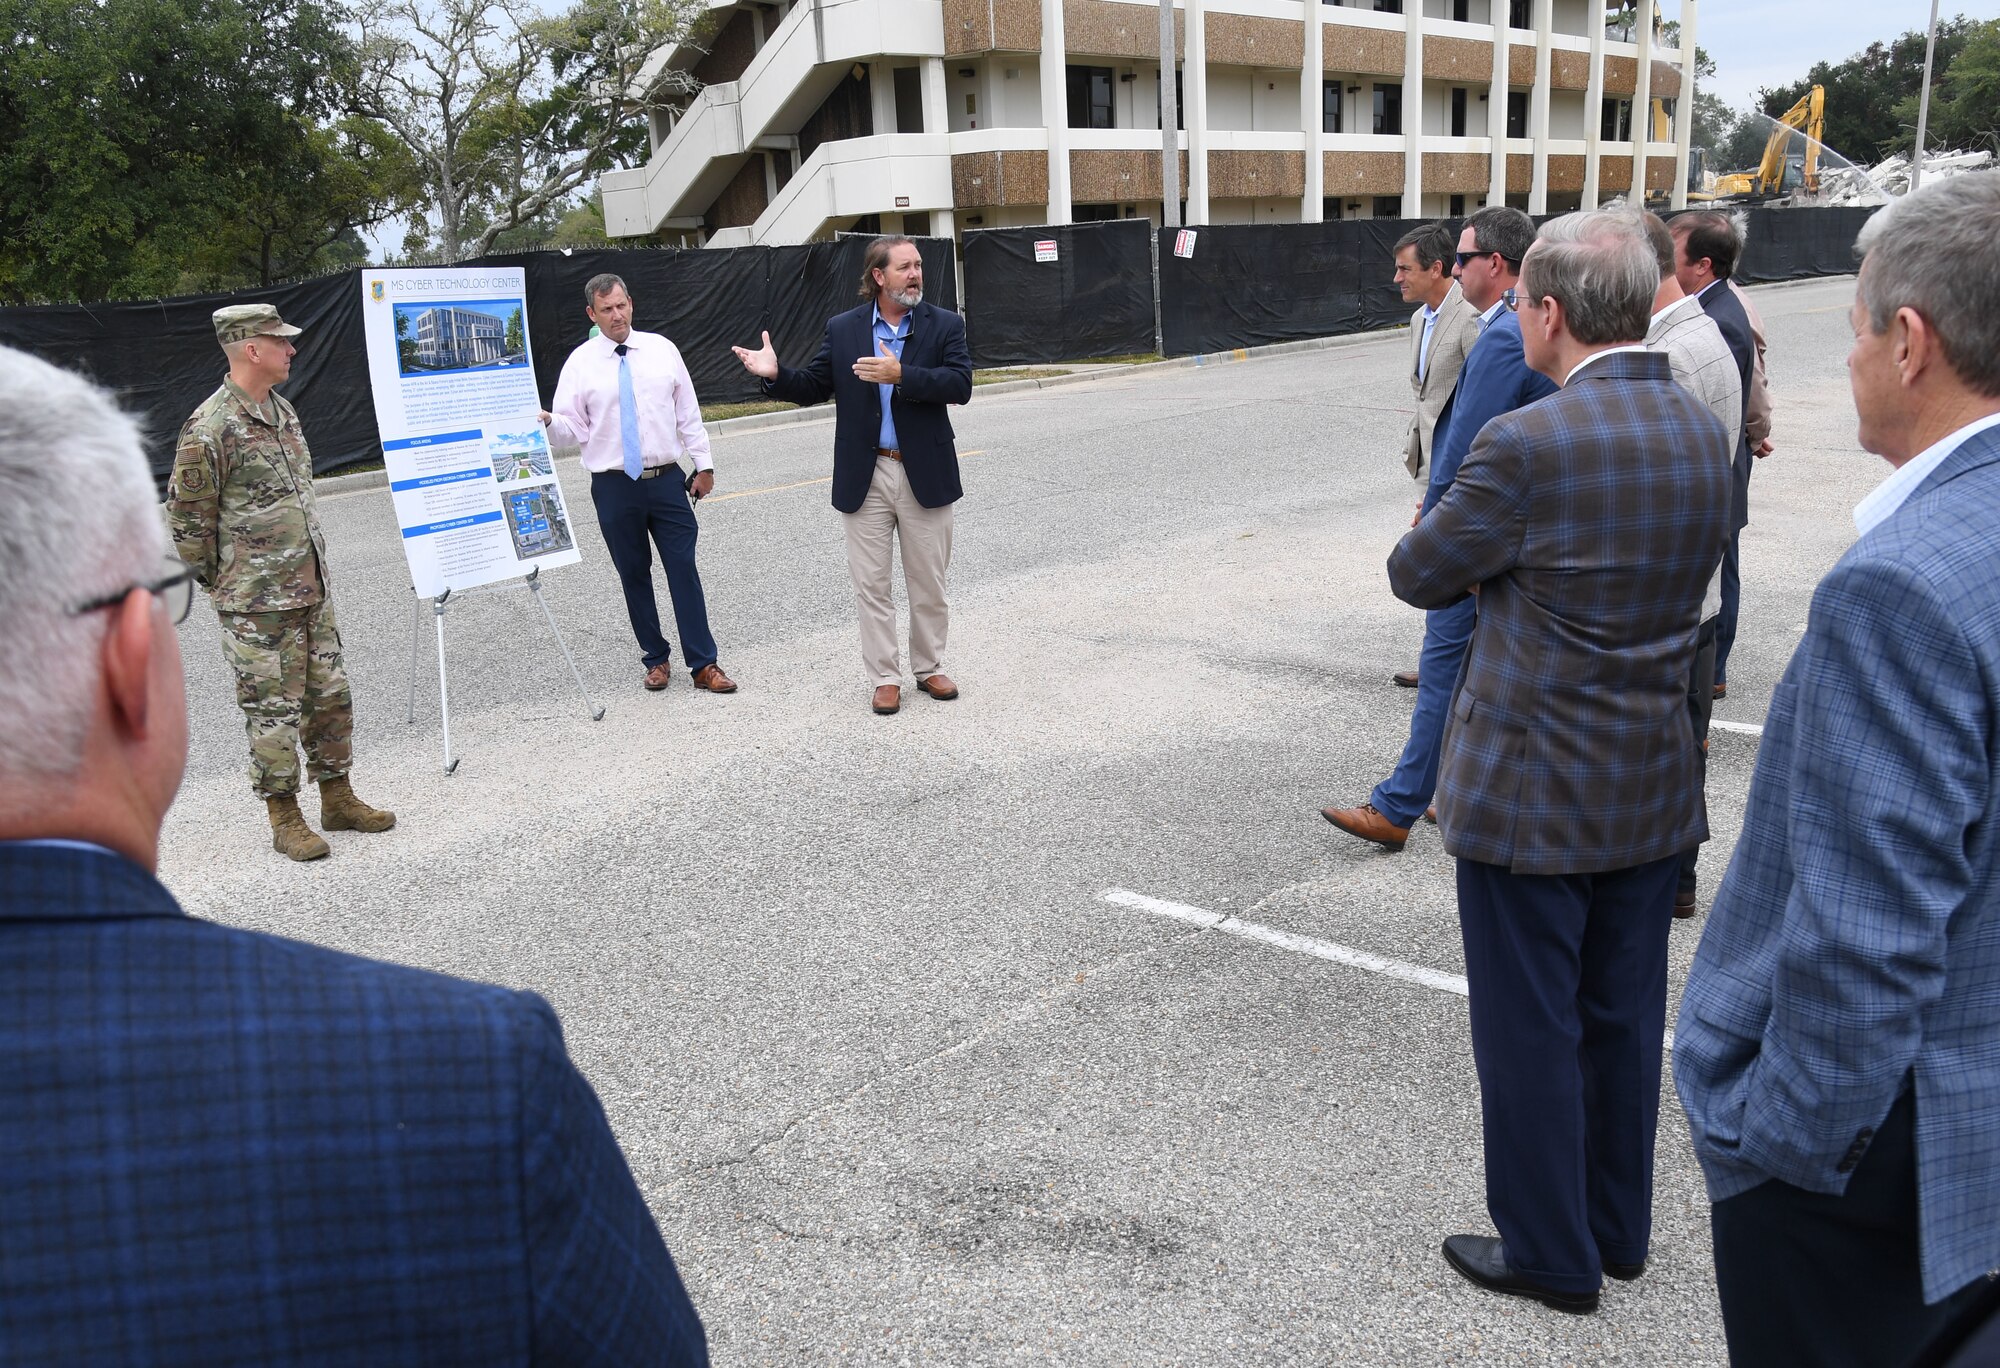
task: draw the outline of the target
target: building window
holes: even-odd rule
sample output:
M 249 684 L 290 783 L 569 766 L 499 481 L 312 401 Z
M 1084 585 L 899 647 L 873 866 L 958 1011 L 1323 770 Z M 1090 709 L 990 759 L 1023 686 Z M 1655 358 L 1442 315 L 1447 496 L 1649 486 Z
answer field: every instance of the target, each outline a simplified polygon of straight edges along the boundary
M 1322 212 L 1324 221 L 1339 221 L 1342 217 L 1342 202 L 1340 197 L 1323 197 Z
M 1451 92 L 1450 109 L 1450 135 L 1454 137 L 1466 137 L 1467 125 L 1468 91 L 1464 88 L 1453 88 Z
M 1453 0 L 1452 11 L 1452 19 L 1457 22 L 1469 22 L 1470 0 Z
M 1399 14 L 1403 13 L 1403 5 L 1402 0 L 1373 0 L 1372 8 L 1375 12 Z
M 1373 217 L 1380 219 L 1396 219 L 1402 217 L 1402 196 L 1376 196 L 1373 200 Z
M 1376 84 L 1373 88 L 1373 132 L 1378 135 L 1398 135 L 1402 134 L 1401 119 L 1402 89 L 1400 84 Z
M 1324 133 L 1342 133 L 1343 86 L 1339 80 L 1323 81 L 1322 96 L 1322 129 Z
M 1529 95 L 1527 92 L 1515 91 L 1507 95 L 1507 109 L 1506 136 L 1510 138 L 1528 138 Z
M 1074 204 L 1072 211 L 1072 222 L 1082 222 L 1116 220 L 1121 217 L 1120 205 L 1114 203 L 1106 204 Z
M 1602 103 L 1600 135 L 1603 140 L 1621 142 L 1631 140 L 1631 104 L 1630 100 L 1607 98 Z
M 892 81 L 898 134 L 920 134 L 925 132 L 922 102 L 920 69 L 915 67 L 898 67 L 893 69 Z
M 1070 65 L 1066 69 L 1068 126 L 1074 128 L 1110 129 L 1114 127 L 1113 104 L 1114 73 L 1112 68 Z
M 1449 196 L 1448 216 L 1454 218 L 1462 218 L 1465 214 L 1465 197 L 1462 193 Z
M 1534 25 L 1532 0 L 1509 0 L 1509 27 L 1516 29 L 1532 29 Z

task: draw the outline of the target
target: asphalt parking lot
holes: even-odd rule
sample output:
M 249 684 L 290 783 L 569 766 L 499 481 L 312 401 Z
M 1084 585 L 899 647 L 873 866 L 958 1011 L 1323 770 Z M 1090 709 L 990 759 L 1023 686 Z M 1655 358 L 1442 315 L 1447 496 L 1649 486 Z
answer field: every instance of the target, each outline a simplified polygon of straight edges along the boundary
M 1388 678 L 1415 663 L 1422 622 L 1390 594 L 1383 565 L 1419 492 L 1401 465 L 1408 339 L 1400 333 L 1344 346 L 975 398 L 955 415 L 965 475 L 954 548 L 951 704 L 913 695 L 893 718 L 869 713 L 837 516 L 829 506 L 830 420 L 717 436 L 718 496 L 702 508 L 701 568 L 733 698 L 674 686 L 650 695 L 577 465 L 558 463 L 584 562 L 545 575 L 547 597 L 606 716 L 593 724 L 536 607 L 519 587 L 468 597 L 446 614 L 456 774 L 442 773 L 432 621 L 414 608 L 386 490 L 332 494 L 320 505 L 357 711 L 355 788 L 401 818 L 389 835 L 334 834 L 332 858 L 298 867 L 271 851 L 213 615 L 200 601 L 183 630 L 193 728 L 190 772 L 165 834 L 162 876 L 193 914 L 541 992 L 555 1004 L 673 1249 L 721 1363 L 1408 1364 L 1724 1364 L 1700 1182 L 1672 1090 L 1663 1104 L 1653 1263 L 1637 1284 L 1609 1284 L 1598 1316 L 1574 1319 L 1475 1291 L 1437 1253 L 1445 1234 L 1486 1230 L 1479 1134 L 1450 863 L 1427 826 L 1396 856 L 1340 836 L 1316 809 L 1362 801 L 1399 753 L 1413 696 Z M 1850 508 L 1888 469 L 1857 448 L 1844 368 L 1852 279 L 1754 291 L 1769 331 L 1778 447 L 1752 480 L 1742 627 L 1713 744 L 1702 909 L 1737 836 L 1766 703 L 1804 624 L 1812 586 L 1854 538 Z M 1674 1000 L 1701 923 L 1675 928 Z M 416 724 L 404 721 L 414 627 Z M 1393 977 L 1366 955 L 1431 972 Z

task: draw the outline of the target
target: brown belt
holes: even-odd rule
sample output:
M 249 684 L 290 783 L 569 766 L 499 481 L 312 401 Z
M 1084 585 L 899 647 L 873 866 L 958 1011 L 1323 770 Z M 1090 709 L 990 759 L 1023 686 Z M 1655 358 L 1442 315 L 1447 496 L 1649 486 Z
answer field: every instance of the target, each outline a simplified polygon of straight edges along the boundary
M 878 447 L 877 450 L 878 457 L 886 457 L 901 463 L 902 455 L 899 449 Z

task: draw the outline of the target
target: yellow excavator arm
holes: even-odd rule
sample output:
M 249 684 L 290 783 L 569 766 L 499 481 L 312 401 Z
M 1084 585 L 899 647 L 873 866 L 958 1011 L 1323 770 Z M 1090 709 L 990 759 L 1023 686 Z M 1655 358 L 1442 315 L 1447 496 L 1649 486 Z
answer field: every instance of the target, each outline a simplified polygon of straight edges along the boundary
M 1786 154 L 1793 131 L 1803 132 L 1806 140 L 1803 168 L 1803 187 L 1808 194 L 1817 193 L 1819 180 L 1818 165 L 1824 130 L 1824 87 L 1816 85 L 1780 118 L 1769 139 L 1752 187 L 1754 194 L 1782 194 L 1787 166 Z

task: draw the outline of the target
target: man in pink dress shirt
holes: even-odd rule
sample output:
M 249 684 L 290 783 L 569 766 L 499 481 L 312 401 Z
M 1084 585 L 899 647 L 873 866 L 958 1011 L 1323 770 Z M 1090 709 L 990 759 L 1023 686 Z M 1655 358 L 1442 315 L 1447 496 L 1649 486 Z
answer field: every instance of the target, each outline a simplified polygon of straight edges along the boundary
M 729 694 L 738 687 L 720 669 L 695 556 L 698 529 L 692 503 L 713 490 L 713 462 L 691 379 L 676 346 L 662 335 L 632 329 L 633 304 L 621 278 L 602 273 L 586 284 L 586 312 L 600 332 L 569 355 L 558 380 L 553 411 L 541 414 L 556 449 L 580 448 L 604 541 L 622 585 L 630 620 L 643 656 L 646 689 L 657 691 L 668 686 L 670 647 L 662 632 L 652 580 L 652 545 L 656 545 L 665 571 L 684 657 L 695 688 Z M 693 475 L 683 478 L 680 459 L 691 460 Z

